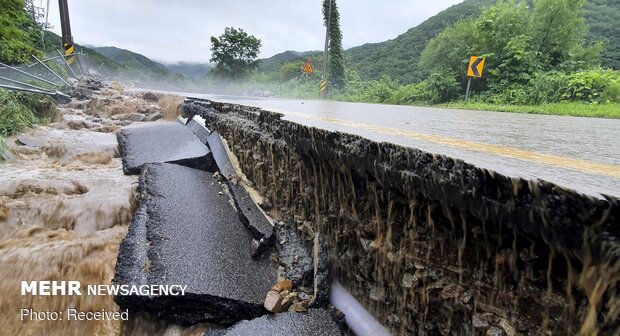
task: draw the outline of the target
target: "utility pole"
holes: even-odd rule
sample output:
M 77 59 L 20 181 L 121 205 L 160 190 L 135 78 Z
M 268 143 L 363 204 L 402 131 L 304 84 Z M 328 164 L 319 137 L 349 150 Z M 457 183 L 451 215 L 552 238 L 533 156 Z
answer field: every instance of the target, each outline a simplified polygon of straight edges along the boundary
M 64 55 L 66 58 L 67 64 L 71 65 L 75 60 L 75 50 L 71 30 L 69 16 L 69 12 L 68 7 L 67 0 L 59 0 L 59 8 L 61 24 L 62 36 L 62 41 L 64 49 Z
M 324 55 L 323 62 L 322 77 L 320 85 L 320 92 L 321 96 L 326 96 L 327 78 L 328 78 L 327 69 L 328 57 L 329 35 L 329 31 L 331 18 L 332 4 L 333 0 L 329 0 L 329 8 L 327 21 L 325 38 Z

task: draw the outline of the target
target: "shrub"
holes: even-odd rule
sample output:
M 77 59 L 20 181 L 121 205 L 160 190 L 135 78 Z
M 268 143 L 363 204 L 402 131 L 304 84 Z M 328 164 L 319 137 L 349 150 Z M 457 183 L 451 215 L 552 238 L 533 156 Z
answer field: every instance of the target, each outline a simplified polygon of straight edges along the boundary
M 450 73 L 443 71 L 438 71 L 431 73 L 427 81 L 427 88 L 430 99 L 432 103 L 440 103 L 449 101 L 458 97 L 461 91 L 461 87 L 455 78 Z

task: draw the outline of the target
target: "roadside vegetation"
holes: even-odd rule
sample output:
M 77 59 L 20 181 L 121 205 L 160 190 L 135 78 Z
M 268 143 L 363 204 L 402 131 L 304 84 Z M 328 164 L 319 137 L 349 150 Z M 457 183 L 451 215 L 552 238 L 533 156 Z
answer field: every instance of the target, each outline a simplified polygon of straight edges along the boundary
M 620 72 L 612 67 L 617 64 L 617 47 L 613 34 L 609 39 L 593 38 L 591 29 L 600 34 L 614 31 L 615 27 L 596 15 L 604 8 L 613 9 L 612 16 L 619 10 L 615 4 L 604 0 L 589 1 L 581 0 L 536 0 L 532 2 L 515 0 L 486 1 L 472 0 L 464 2 L 458 11 L 454 7 L 447 10 L 451 17 L 458 17 L 452 25 L 433 17 L 422 24 L 429 34 L 434 33 L 434 38 L 425 35 L 427 43 L 419 54 L 419 62 L 414 58 L 407 61 L 416 65 L 415 77 L 398 76 L 398 68 L 402 65 L 395 54 L 403 54 L 401 49 L 374 58 L 380 63 L 393 61 L 393 66 L 371 81 L 350 59 L 360 52 L 355 47 L 349 55 L 345 55 L 344 84 L 330 90 L 330 98 L 344 101 L 412 105 L 436 105 L 449 107 L 533 113 L 614 118 L 620 118 Z M 321 73 L 317 66 L 315 76 L 300 75 L 300 70 L 307 58 L 322 59 L 322 52 L 279 63 L 279 67 L 270 66 L 268 70 L 259 69 L 249 74 L 242 83 L 232 81 L 222 86 L 233 93 L 250 94 L 265 92 L 278 96 L 297 98 L 319 98 L 318 89 Z M 466 104 L 463 100 L 467 83 L 466 70 L 471 55 L 485 57 L 486 63 L 482 78 L 473 79 L 470 100 Z M 594 22 L 593 28 L 586 22 Z
M 11 64 L 18 64 L 30 60 L 31 55 L 42 56 L 42 29 L 27 13 L 23 0 L 0 0 L 0 41 L 0 62 Z M 0 89 L 0 155 L 4 150 L 3 138 L 19 132 L 36 124 L 45 123 L 57 116 L 57 110 L 55 104 L 51 98 L 38 95 L 26 94 Z

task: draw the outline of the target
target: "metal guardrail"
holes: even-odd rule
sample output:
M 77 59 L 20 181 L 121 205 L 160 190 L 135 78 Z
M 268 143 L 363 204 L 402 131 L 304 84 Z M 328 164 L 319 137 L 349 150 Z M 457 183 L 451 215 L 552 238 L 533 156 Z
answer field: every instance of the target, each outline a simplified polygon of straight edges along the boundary
M 57 49 L 58 55 L 40 59 L 33 55 L 34 62 L 30 64 L 25 64 L 17 66 L 10 65 L 0 62 L 0 88 L 17 91 L 24 92 L 47 95 L 57 99 L 65 99 L 70 98 L 66 91 L 61 93 L 61 90 L 68 90 L 71 86 L 68 78 L 64 78 L 59 72 L 55 71 L 46 63 L 53 62 L 67 68 L 73 78 L 79 79 L 85 75 L 84 69 L 80 60 L 81 57 L 86 57 L 86 54 L 77 52 L 68 55 L 64 55 Z M 75 70 L 66 60 L 67 57 L 75 57 L 78 61 L 78 65 Z

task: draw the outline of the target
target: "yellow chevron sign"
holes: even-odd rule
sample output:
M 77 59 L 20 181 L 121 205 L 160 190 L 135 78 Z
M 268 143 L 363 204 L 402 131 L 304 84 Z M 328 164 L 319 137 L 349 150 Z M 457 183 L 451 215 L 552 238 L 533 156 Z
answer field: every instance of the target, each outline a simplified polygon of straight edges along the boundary
M 325 80 L 321 80 L 320 83 L 320 89 L 321 93 L 324 93 L 326 90 L 326 82 Z
M 74 51 L 75 53 L 75 48 L 73 44 L 65 43 L 64 46 L 65 52 L 64 54 L 67 62 L 70 66 L 75 60 L 75 58 Z
M 467 70 L 467 76 L 470 77 L 475 77 L 479 78 L 482 77 L 483 70 L 484 68 L 485 58 L 483 57 L 475 56 L 471 56 L 470 59 Z

